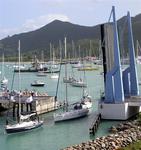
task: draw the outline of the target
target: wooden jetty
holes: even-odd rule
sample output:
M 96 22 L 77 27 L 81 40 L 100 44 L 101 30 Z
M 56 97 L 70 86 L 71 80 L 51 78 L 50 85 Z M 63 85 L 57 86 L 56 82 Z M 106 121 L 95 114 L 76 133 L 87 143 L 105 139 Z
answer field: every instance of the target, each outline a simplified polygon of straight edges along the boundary
M 94 119 L 93 119 L 89 128 L 89 132 L 90 134 L 95 135 L 96 132 L 100 123 L 101 119 L 101 114 L 95 114 L 94 117 Z

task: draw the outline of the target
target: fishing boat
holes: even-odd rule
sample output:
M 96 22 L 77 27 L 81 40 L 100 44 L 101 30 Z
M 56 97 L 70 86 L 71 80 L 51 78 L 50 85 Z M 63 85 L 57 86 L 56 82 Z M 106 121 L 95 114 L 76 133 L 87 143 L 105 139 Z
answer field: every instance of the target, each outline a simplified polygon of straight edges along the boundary
M 55 113 L 54 116 L 54 121 L 57 122 L 65 121 L 75 119 L 82 117 L 84 117 L 88 115 L 89 111 L 88 109 L 85 109 L 81 107 L 81 106 L 80 104 L 81 109 L 69 109 L 68 105 L 68 101 L 67 94 L 68 96 L 67 92 L 68 94 L 67 90 L 68 92 L 67 87 L 67 82 L 66 84 L 66 91 L 65 106 L 65 111 L 61 113 Z M 67 80 L 67 63 L 65 66 L 65 76 Z M 66 37 L 65 39 L 65 61 L 66 59 Z
M 19 92 L 18 97 L 18 105 L 19 103 L 18 108 L 19 106 L 18 111 L 18 113 L 17 122 L 11 123 L 7 120 L 6 119 L 6 124 L 5 129 L 7 133 L 14 133 L 26 131 L 34 129 L 42 126 L 43 125 L 43 121 L 40 121 L 38 115 L 37 117 L 37 113 L 33 113 L 25 115 L 22 115 L 21 112 L 21 97 L 20 92 Z M 20 75 L 20 66 L 19 68 L 19 90 L 20 91 L 21 87 L 20 78 L 21 80 Z M 19 67 L 20 65 L 20 40 L 19 43 L 19 48 L 18 46 L 19 54 Z
M 39 80 L 35 80 L 32 84 L 31 82 L 31 86 L 44 86 L 46 84 L 44 82 Z

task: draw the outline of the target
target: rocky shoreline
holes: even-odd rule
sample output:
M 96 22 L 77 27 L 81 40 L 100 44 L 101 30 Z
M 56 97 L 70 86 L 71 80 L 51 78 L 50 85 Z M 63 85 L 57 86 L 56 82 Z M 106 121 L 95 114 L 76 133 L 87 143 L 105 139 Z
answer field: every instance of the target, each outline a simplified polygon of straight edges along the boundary
M 97 138 L 94 140 L 92 140 L 76 145 L 65 148 L 64 150 L 116 150 L 120 148 L 128 146 L 130 144 L 139 140 L 141 140 L 141 124 L 139 124 L 139 122 L 135 120 L 136 121 L 121 123 L 116 126 L 117 127 L 113 126 L 108 130 L 111 132 L 108 136 L 104 136 L 99 138 Z

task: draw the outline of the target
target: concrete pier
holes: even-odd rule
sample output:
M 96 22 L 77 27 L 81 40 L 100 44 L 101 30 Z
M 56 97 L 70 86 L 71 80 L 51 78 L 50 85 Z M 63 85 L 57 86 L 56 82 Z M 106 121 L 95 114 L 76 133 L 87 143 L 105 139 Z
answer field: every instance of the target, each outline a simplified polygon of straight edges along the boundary
M 38 115 L 39 114 L 46 113 L 50 111 L 56 110 L 58 108 L 56 103 L 55 98 L 54 96 L 33 96 L 33 101 L 29 103 L 29 102 L 26 101 L 28 97 L 29 96 L 22 96 L 21 99 L 21 112 L 23 112 L 36 111 Z M 0 103 L 2 106 L 3 107 L 9 109 L 11 108 L 13 112 L 13 116 L 15 116 L 18 110 L 18 99 L 14 100 L 16 101 L 11 101 L 8 99 L 2 99 L 4 98 L 0 99 Z
M 91 123 L 91 124 L 89 128 L 89 133 L 93 135 L 95 135 L 96 132 L 100 123 L 101 119 L 101 114 L 95 114 L 95 116 L 92 122 Z

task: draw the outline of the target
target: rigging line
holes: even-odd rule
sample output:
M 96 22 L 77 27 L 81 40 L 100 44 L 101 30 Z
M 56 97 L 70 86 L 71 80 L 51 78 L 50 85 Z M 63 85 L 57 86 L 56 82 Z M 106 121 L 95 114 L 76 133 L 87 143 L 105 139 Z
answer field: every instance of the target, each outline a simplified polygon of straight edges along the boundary
M 113 13 L 113 8 L 110 13 L 109 19 L 108 20 L 108 24 L 110 21 L 111 17 Z
M 11 92 L 13 89 L 14 82 L 15 76 L 15 71 L 14 71 L 12 79 Z M 16 67 L 16 62 L 15 65 Z
M 62 50 L 61 41 L 59 41 L 60 53 L 60 62 L 59 73 L 59 77 L 57 83 L 56 93 L 55 97 L 55 101 L 57 101 L 57 98 L 59 86 L 60 78 L 62 65 Z

